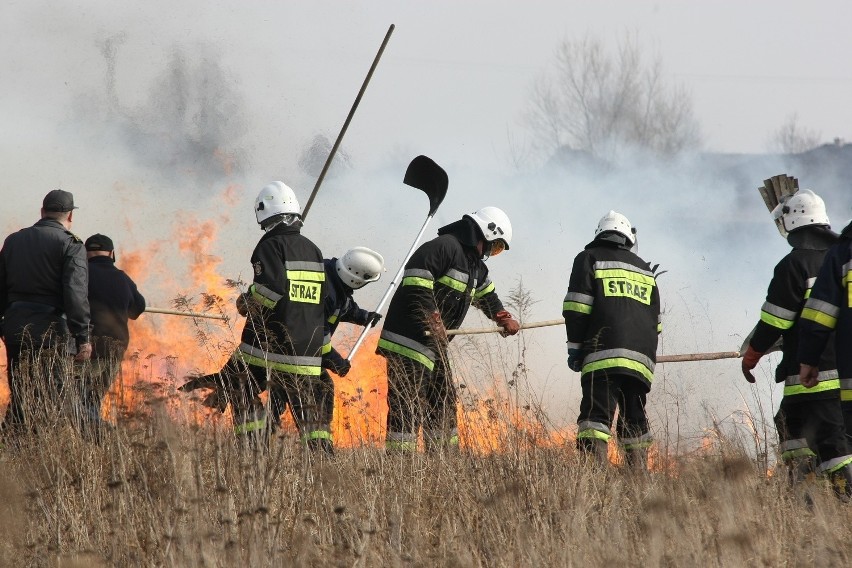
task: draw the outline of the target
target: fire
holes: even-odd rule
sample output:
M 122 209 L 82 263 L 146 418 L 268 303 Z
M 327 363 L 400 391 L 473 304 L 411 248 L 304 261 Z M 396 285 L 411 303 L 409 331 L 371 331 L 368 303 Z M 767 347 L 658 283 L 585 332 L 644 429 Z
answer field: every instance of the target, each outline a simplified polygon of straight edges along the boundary
M 387 380 L 385 359 L 374 352 L 380 333 L 373 331 L 368 336 L 354 359 L 351 371 L 343 378 L 335 377 L 335 398 L 334 417 L 332 428 L 335 444 L 340 447 L 355 447 L 365 445 L 383 447 L 386 429 L 387 405 Z

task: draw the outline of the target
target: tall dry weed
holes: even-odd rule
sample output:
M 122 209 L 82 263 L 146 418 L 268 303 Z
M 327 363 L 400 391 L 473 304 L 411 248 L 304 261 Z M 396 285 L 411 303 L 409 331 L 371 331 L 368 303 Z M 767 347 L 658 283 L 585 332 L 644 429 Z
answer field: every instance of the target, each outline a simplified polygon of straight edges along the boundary
M 292 432 L 284 430 L 262 451 L 238 444 L 221 421 L 200 422 L 180 412 L 172 378 L 146 377 L 139 388 L 125 388 L 132 405 L 116 405 L 115 424 L 97 440 L 81 434 L 75 414 L 44 408 L 45 425 L 23 434 L 0 453 L 0 562 L 5 566 L 174 566 L 191 567 L 260 566 L 742 566 L 851 565 L 852 512 L 817 481 L 811 489 L 813 505 L 809 508 L 801 494 L 790 490 L 780 470 L 769 476 L 763 458 L 756 459 L 748 439 L 738 439 L 712 427 L 702 448 L 676 453 L 660 446 L 653 472 L 639 473 L 588 463 L 575 452 L 570 436 L 556 437 L 536 398 L 527 395 L 520 351 L 496 353 L 472 344 L 458 349 L 480 349 L 478 373 L 499 378 L 490 390 L 463 389 L 460 422 L 464 437 L 488 427 L 497 444 L 486 449 L 467 440 L 460 452 L 389 454 L 371 445 L 338 450 L 332 458 L 305 452 Z

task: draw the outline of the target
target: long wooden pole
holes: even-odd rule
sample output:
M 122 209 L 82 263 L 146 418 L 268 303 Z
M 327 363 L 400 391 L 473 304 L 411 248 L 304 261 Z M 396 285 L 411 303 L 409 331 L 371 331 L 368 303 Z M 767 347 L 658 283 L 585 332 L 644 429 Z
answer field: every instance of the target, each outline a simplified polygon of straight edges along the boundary
M 657 356 L 656 363 L 681 362 L 700 361 L 726 359 L 733 358 L 739 358 L 741 354 L 737 351 L 732 351 L 728 352 L 716 352 L 698 353 L 667 355 L 663 355 Z
M 740 357 L 740 352 L 736 351 L 730 351 L 726 352 L 716 352 L 661 355 L 657 357 L 657 363 L 684 362 L 727 359 Z M 465 335 L 495 333 L 502 331 L 502 327 L 489 327 L 485 328 L 476 328 L 447 330 L 446 336 L 459 335 Z M 564 319 L 558 319 L 522 324 L 519 329 L 528 329 L 560 325 L 564 325 Z M 428 331 L 426 335 L 431 335 Z
M 311 194 L 301 214 L 303 220 L 305 219 L 309 211 L 328 170 L 338 149 L 371 78 L 376 68 L 388 42 L 396 26 L 391 24 L 376 55 L 365 79 L 348 114 L 333 146 L 316 182 Z
M 462 329 L 446 330 L 446 336 L 494 333 L 503 331 L 501 327 L 488 327 L 486 328 L 474 328 Z M 551 320 L 522 324 L 519 329 L 528 329 L 559 325 L 564 325 L 564 319 L 560 319 L 556 320 Z
M 229 319 L 227 315 L 220 315 L 196 312 L 175 310 L 165 309 L 147 306 L 146 305 L 145 312 L 152 313 L 192 317 L 212 319 L 216 319 L 226 321 Z

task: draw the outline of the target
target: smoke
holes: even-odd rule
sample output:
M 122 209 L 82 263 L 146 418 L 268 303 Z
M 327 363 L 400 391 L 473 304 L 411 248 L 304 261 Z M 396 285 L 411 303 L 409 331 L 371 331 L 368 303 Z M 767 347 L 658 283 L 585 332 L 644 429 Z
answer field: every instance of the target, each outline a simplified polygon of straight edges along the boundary
M 268 180 L 284 179 L 305 203 L 332 140 L 316 132 L 338 132 L 391 14 L 400 16 L 397 31 L 348 131 L 343 152 L 319 193 L 303 230 L 329 258 L 361 244 L 382 252 L 389 270 L 383 279 L 356 294 L 363 307 L 375 307 L 424 221 L 428 207 L 424 194 L 401 183 L 406 165 L 418 154 L 427 154 L 449 172 L 450 192 L 425 233 L 428 240 L 441 226 L 487 204 L 503 208 L 514 222 L 512 249 L 487 262 L 502 298 L 522 280 L 533 299 L 528 321 L 559 319 L 573 257 L 591 240 L 598 219 L 612 208 L 623 213 L 639 228 L 640 256 L 668 271 L 659 278 L 664 314 L 660 353 L 736 350 L 756 322 L 775 263 L 788 251 L 756 191 L 764 178 L 786 172 L 824 197 L 837 229 L 850 217 L 849 163 L 842 147 L 794 157 L 711 154 L 687 156 L 672 162 L 629 157 L 615 170 L 563 151 L 541 169 L 511 172 L 498 146 L 511 114 L 523 106 L 523 86 L 550 55 L 549 36 L 539 29 L 554 17 L 528 20 L 530 33 L 505 34 L 505 26 L 484 26 L 482 41 L 455 44 L 485 12 L 471 7 L 468 20 L 434 11 L 390 12 L 372 20 L 357 10 L 343 10 L 346 21 L 336 21 L 323 4 L 279 7 L 246 5 L 239 8 L 157 2 L 119 14 L 109 2 L 87 10 L 28 2 L 0 21 L 3 77 L 14 77 L 1 96 L 5 113 L 0 188 L 7 204 L 2 227 L 8 232 L 34 222 L 44 193 L 57 186 L 73 191 L 79 204 L 74 230 L 84 237 L 97 231 L 114 237 L 120 266 L 124 247 L 146 252 L 139 261 L 157 264 L 156 274 L 180 275 L 195 262 L 174 239 L 197 224 L 217 227 L 216 241 L 205 240 L 201 252 L 217 257 L 222 277 L 247 279 L 250 253 L 260 235 L 252 213 L 253 196 Z M 737 360 L 659 365 L 649 404 L 656 430 L 697 436 L 716 419 L 734 420 L 744 408 L 770 415 L 780 396 L 770 357 L 759 368 L 757 387 L 744 383 Z M 524 332 L 530 392 L 558 425 L 574 421 L 579 403 L 579 377 L 566 368 L 564 329 L 553 327 Z M 178 293 L 198 294 L 197 284 L 186 276 L 178 289 L 147 293 L 152 305 L 166 305 Z M 485 386 L 493 377 L 476 376 L 460 352 L 455 361 L 461 382 Z M 517 352 L 518 339 L 481 338 L 494 353 Z M 486 325 L 473 309 L 466 326 Z M 448 39 L 435 42 L 437 28 Z
M 136 85 L 142 94 L 140 102 L 136 104 L 125 103 L 119 90 L 119 72 L 121 68 L 121 47 L 127 37 L 120 32 L 98 43 L 105 70 L 102 90 L 80 94 L 75 101 L 75 110 L 70 123 L 75 128 L 86 127 L 88 140 L 94 148 L 96 141 L 106 140 L 119 145 L 121 149 L 145 175 L 159 178 L 173 187 L 204 192 L 220 187 L 222 183 L 241 176 L 246 169 L 248 150 L 242 145 L 247 130 L 243 98 L 233 80 L 226 72 L 215 49 L 208 45 L 195 45 L 191 51 L 178 45 L 172 46 L 165 55 L 162 70 L 148 82 Z

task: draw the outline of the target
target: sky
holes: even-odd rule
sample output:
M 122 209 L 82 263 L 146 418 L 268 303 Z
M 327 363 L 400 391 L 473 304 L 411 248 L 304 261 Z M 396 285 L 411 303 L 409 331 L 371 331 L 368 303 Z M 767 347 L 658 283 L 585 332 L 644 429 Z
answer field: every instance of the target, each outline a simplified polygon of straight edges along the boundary
M 593 36 L 611 47 L 629 33 L 662 62 L 667 78 L 689 90 L 707 151 L 726 153 L 764 153 L 772 133 L 792 115 L 826 141 L 852 138 L 852 70 L 844 56 L 852 52 L 852 38 L 846 28 L 852 12 L 846 2 L 402 2 L 212 2 L 0 1 L 0 172 L 0 196 L 4 204 L 0 227 L 4 234 L 35 222 L 43 194 L 57 186 L 73 192 L 79 205 L 73 230 L 84 238 L 95 231 L 112 235 L 121 255 L 144 250 L 146 260 L 173 278 L 152 277 L 146 281 L 149 304 L 166 306 L 176 293 L 198 294 L 200 285 L 185 273 L 199 253 L 215 259 L 220 276 L 247 279 L 248 259 L 259 234 L 251 209 L 255 193 L 273 178 L 287 181 L 305 203 L 317 178 L 298 166 L 301 153 L 317 135 L 335 139 L 390 24 L 396 27 L 343 142 L 348 167 L 333 168 L 314 203 L 305 231 L 329 257 L 361 244 L 383 252 L 391 274 L 399 266 L 426 214 L 425 197 L 400 184 L 406 163 L 417 154 L 427 154 L 448 171 L 451 189 L 426 235 L 478 207 L 495 204 L 508 212 L 515 230 L 511 251 L 488 262 L 499 292 L 523 283 L 536 301 L 528 320 L 558 319 L 573 256 L 590 240 L 597 220 L 611 208 L 624 212 L 640 229 L 640 254 L 669 272 L 660 278 L 667 332 L 661 337 L 661 353 L 733 350 L 757 319 L 773 266 L 787 250 L 753 189 L 721 184 L 687 157 L 678 169 L 646 163 L 607 179 L 575 173 L 553 175 L 515 160 L 530 140 L 523 119 L 535 81 L 550 68 L 559 43 Z M 662 367 L 651 408 L 657 422 L 688 422 L 694 431 L 707 427 L 709 415 L 725 417 L 778 404 L 767 363 L 759 387 L 747 387 L 731 361 Z M 531 390 L 559 423 L 573 421 L 579 395 L 578 379 L 564 368 L 564 331 L 551 327 L 527 334 Z M 176 234 L 196 232 L 200 224 L 212 233 L 194 259 L 179 251 Z M 849 219 L 848 200 L 826 198 L 834 218 Z M 375 304 L 385 289 L 375 284 L 358 294 L 363 305 Z M 493 349 L 511 354 L 521 344 L 492 341 Z M 780 170 L 755 173 L 755 187 Z M 467 364 L 460 352 L 456 366 L 464 373 Z

